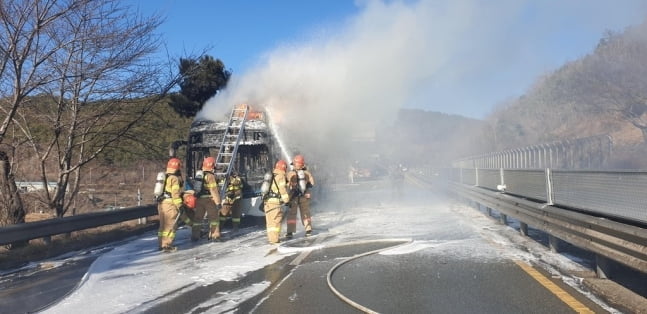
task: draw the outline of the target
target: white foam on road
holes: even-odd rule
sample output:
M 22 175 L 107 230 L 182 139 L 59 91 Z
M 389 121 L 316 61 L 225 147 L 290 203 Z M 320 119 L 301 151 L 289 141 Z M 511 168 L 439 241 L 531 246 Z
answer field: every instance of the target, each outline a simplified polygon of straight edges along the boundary
M 209 285 L 221 281 L 238 281 L 248 273 L 272 264 L 289 254 L 299 253 L 301 249 L 278 248 L 267 243 L 265 231 L 257 230 L 221 243 L 201 243 L 194 246 L 189 242 L 189 229 L 180 229 L 177 235 L 178 252 L 170 254 L 158 252 L 155 232 L 130 241 L 99 257 L 90 268 L 81 286 L 58 304 L 49 309 L 44 313 L 110 313 L 139 312 L 197 287 Z M 545 250 L 541 255 L 534 255 L 516 248 L 510 238 L 521 238 L 512 227 L 501 225 L 472 208 L 426 192 L 412 189 L 405 195 L 395 195 L 380 191 L 347 193 L 347 198 L 331 200 L 313 208 L 313 223 L 315 231 L 326 235 L 324 246 L 332 246 L 356 241 L 401 238 L 412 239 L 411 243 L 383 251 L 383 255 L 410 254 L 441 254 L 455 258 L 477 259 L 484 262 L 506 259 L 533 261 L 538 259 L 549 260 L 564 267 L 577 267 L 571 260 Z M 258 282 L 238 291 L 224 291 L 213 299 L 201 305 L 215 312 L 229 311 L 242 302 L 262 292 L 270 283 Z M 298 226 L 296 237 L 303 237 L 302 227 Z
M 44 312 L 51 313 L 117 313 L 145 309 L 163 299 L 167 299 L 180 294 L 194 287 L 207 285 L 220 281 L 231 281 L 239 279 L 247 273 L 271 264 L 284 257 L 278 254 L 266 254 L 274 247 L 265 240 L 264 232 L 257 231 L 227 242 L 217 243 L 201 243 L 193 246 L 185 240 L 179 241 L 180 250 L 171 254 L 159 252 L 157 248 L 157 237 L 152 234 L 132 241 L 116 248 L 98 258 L 89 269 L 84 282 L 79 288 L 61 302 Z M 186 239 L 190 236 L 188 229 L 180 229 L 177 234 L 178 239 Z

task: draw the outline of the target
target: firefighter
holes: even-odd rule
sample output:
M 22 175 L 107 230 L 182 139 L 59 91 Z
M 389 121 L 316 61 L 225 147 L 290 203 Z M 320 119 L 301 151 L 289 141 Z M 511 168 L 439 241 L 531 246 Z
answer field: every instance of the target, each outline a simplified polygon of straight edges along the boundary
M 221 224 L 225 223 L 227 215 L 231 215 L 232 223 L 232 232 L 234 233 L 238 232 L 242 213 L 242 209 L 239 201 L 242 197 L 243 182 L 241 177 L 237 173 L 236 171 L 232 171 L 228 181 L 228 184 L 225 193 L 225 199 L 223 200 L 220 219 Z
M 163 194 L 158 204 L 159 225 L 158 238 L 159 249 L 165 252 L 173 252 L 177 250 L 172 244 L 175 237 L 176 223 L 177 219 L 182 219 L 187 225 L 191 225 L 191 219 L 181 212 L 183 212 L 183 206 L 182 189 L 183 183 L 180 172 L 181 162 L 178 158 L 170 158 L 167 164 L 166 173 L 166 177 L 164 181 L 164 187 Z
M 300 217 L 305 230 L 305 235 L 309 237 L 312 233 L 312 225 L 310 209 L 311 189 L 315 184 L 313 175 L 306 168 L 304 157 L 301 155 L 296 155 L 292 162 L 293 169 L 287 174 L 288 186 L 290 193 L 290 197 L 289 210 L 287 216 L 287 231 L 286 238 L 290 239 L 296 231 L 297 217 L 298 210 Z
M 214 173 L 215 165 L 215 157 L 206 157 L 203 161 L 202 168 L 203 174 L 201 191 L 196 191 L 198 199 L 196 203 L 195 214 L 196 220 L 193 225 L 192 230 L 191 241 L 198 241 L 200 238 L 204 220 L 205 212 L 209 223 L 208 239 L 211 241 L 219 241 L 220 237 L 219 212 L 221 208 L 221 199 L 218 190 L 218 185 L 216 177 Z
M 278 160 L 275 165 L 273 172 L 269 191 L 264 200 L 264 210 L 266 219 L 267 233 L 268 239 L 271 244 L 275 244 L 280 242 L 279 237 L 283 216 L 282 205 L 289 202 L 289 195 L 287 189 L 287 182 L 286 177 L 287 163 L 283 160 Z

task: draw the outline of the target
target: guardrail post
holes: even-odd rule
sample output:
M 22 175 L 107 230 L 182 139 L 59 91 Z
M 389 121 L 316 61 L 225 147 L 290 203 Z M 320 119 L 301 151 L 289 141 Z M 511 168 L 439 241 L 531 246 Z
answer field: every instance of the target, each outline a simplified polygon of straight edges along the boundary
M 525 223 L 521 222 L 520 225 L 520 232 L 522 236 L 527 236 L 528 234 L 528 225 Z
M 560 252 L 559 247 L 559 242 L 560 240 L 556 237 L 552 235 L 548 235 L 549 245 L 550 250 L 555 253 L 559 253 Z
M 499 220 L 501 224 L 506 225 L 507 225 L 507 215 L 502 213 L 500 213 L 500 215 Z
M 488 216 L 492 216 L 492 209 L 490 207 L 486 207 L 487 214 Z
M 553 205 L 554 203 L 552 185 L 552 174 L 550 168 L 545 168 L 546 195 L 547 205 Z
M 604 279 L 608 279 L 610 274 L 610 270 L 611 266 L 608 259 L 601 255 L 597 254 L 595 255 L 596 269 L 596 273 L 598 277 L 599 278 Z
M 137 194 L 138 206 L 141 206 L 141 202 L 142 198 L 140 189 L 138 187 Z M 143 218 L 138 218 L 138 223 L 139 225 L 146 224 L 147 222 L 147 217 L 141 217 Z

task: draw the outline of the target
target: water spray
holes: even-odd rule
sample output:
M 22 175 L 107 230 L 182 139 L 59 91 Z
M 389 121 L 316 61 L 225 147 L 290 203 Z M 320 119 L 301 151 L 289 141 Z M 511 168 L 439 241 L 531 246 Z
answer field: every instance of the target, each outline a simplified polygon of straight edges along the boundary
M 280 135 L 278 128 L 278 126 L 274 124 L 272 116 L 271 110 L 269 107 L 265 107 L 268 118 L 268 123 L 269 127 L 277 142 L 281 152 L 281 154 L 288 164 L 292 159 L 290 155 L 289 155 Z

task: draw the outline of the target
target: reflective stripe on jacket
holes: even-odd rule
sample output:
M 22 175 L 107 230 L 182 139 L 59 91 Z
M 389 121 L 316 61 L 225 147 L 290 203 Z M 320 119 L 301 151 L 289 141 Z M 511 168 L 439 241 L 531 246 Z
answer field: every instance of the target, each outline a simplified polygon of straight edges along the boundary
M 178 176 L 173 174 L 169 174 L 166 180 L 165 189 L 164 191 L 170 195 L 170 202 L 179 207 L 182 203 L 182 198 L 181 181 Z M 169 199 L 165 200 L 166 201 Z
M 240 177 L 236 176 L 231 176 L 226 190 L 226 197 L 225 202 L 229 204 L 231 204 L 242 197 L 242 193 L 243 183 Z
M 205 172 L 203 180 L 203 190 L 205 190 L 209 192 L 209 197 L 211 197 L 216 204 L 220 204 L 221 200 L 220 201 L 220 196 L 218 190 L 218 183 L 216 178 L 214 174 L 210 172 Z

